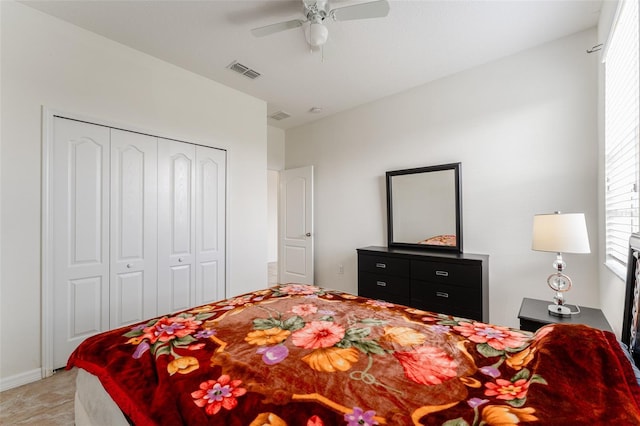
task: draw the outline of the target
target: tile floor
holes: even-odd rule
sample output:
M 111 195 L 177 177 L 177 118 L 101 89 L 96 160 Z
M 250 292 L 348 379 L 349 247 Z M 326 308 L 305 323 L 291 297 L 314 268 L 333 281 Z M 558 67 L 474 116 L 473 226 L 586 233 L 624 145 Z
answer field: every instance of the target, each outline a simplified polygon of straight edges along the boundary
M 20 425 L 69 426 L 74 424 L 74 406 L 75 380 L 77 371 L 74 367 L 71 371 L 60 370 L 50 377 L 39 381 L 5 391 L 0 393 L 0 425 Z

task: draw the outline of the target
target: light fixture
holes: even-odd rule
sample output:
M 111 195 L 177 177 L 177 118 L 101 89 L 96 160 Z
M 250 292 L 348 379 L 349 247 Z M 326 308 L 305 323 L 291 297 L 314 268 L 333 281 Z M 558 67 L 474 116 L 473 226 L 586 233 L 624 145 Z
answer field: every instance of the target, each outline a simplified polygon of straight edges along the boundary
M 533 225 L 533 236 L 532 249 L 538 251 L 555 252 L 557 255 L 553 265 L 557 272 L 549 276 L 547 280 L 548 286 L 557 292 L 554 298 L 554 303 L 548 306 L 549 313 L 556 316 L 569 316 L 573 313 L 570 308 L 566 306 L 563 293 L 569 290 L 572 285 L 571 279 L 563 273 L 566 265 L 562 258 L 562 253 L 590 253 L 585 217 L 583 213 L 564 213 L 557 212 L 553 214 L 542 214 L 534 216 Z
M 308 44 L 313 47 L 317 47 L 321 46 L 325 44 L 328 38 L 328 29 L 324 25 L 321 20 L 313 20 L 310 24 L 305 30 L 305 34 L 306 38 Z

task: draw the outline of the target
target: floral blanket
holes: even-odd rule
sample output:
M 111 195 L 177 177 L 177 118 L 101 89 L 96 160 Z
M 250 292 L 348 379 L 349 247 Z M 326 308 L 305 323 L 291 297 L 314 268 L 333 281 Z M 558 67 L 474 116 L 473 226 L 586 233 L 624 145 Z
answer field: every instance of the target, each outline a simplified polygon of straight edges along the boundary
M 613 334 L 579 325 L 544 326 L 537 334 L 419 310 L 310 286 L 290 284 L 274 287 L 87 338 L 70 357 L 68 367 L 78 366 L 97 376 L 122 411 L 136 425 L 348 425 L 399 425 L 426 424 L 454 426 L 534 424 L 553 425 L 586 424 L 640 424 L 640 391 L 631 368 Z

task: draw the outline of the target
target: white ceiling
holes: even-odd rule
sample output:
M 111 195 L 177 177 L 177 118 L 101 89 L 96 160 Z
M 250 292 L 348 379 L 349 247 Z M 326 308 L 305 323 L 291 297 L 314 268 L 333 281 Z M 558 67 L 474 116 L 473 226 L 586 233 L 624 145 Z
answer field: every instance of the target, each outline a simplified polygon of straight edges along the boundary
M 144 1 L 86 0 L 82 1 L 28 0 L 22 3 L 141 51 L 266 101 L 269 115 L 282 109 L 292 116 L 282 121 L 268 120 L 269 125 L 287 129 L 394 94 L 431 81 L 594 26 L 597 22 L 602 1 L 572 0 L 418 0 L 410 1 L 390 0 L 390 14 L 384 18 L 336 22 L 326 19 L 330 36 L 323 50 L 311 52 L 305 41 L 302 27 L 260 38 L 250 35 L 251 28 L 302 17 L 302 1 L 277 1 L 166 0 Z M 251 80 L 226 68 L 235 60 L 261 73 L 259 78 Z M 333 8 L 364 2 L 360 0 L 332 0 Z M 309 113 L 311 107 L 322 107 L 322 113 Z

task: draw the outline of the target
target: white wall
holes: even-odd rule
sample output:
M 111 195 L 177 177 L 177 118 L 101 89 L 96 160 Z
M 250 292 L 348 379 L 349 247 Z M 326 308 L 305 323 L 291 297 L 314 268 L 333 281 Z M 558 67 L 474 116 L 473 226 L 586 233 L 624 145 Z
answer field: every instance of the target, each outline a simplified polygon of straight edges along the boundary
M 490 254 L 490 322 L 518 327 L 517 315 L 523 296 L 551 300 L 553 294 L 546 284 L 546 278 L 552 271 L 553 254 L 531 251 L 532 218 L 534 214 L 554 211 L 585 212 L 593 253 L 589 255 L 566 255 L 567 272 L 574 280 L 574 288 L 566 295 L 570 302 L 599 307 L 598 274 L 597 191 L 598 151 L 596 121 L 597 81 L 596 56 L 585 54 L 585 49 L 597 43 L 595 28 L 553 42 L 334 116 L 312 124 L 288 130 L 286 134 L 286 168 L 311 164 L 315 165 L 316 281 L 318 285 L 357 292 L 357 267 L 356 248 L 369 245 L 386 245 L 385 171 L 455 162 L 462 162 L 464 252 Z M 344 276 L 338 273 L 338 264 L 344 264 Z
M 279 171 L 273 170 L 267 170 L 267 227 L 268 231 L 267 236 L 267 242 L 268 246 L 267 253 L 267 262 L 278 262 L 278 217 Z
M 14 2 L 1 1 L 1 109 L 1 194 L 1 251 L 0 376 L 3 386 L 33 377 L 41 367 L 40 267 L 41 181 L 41 107 L 44 106 L 150 131 L 157 135 L 228 149 L 228 296 L 264 287 L 267 281 L 266 260 L 266 184 L 267 155 L 266 106 L 264 102 L 93 34 Z
M 267 236 L 268 248 L 268 262 L 277 262 L 278 258 L 278 216 L 279 172 L 285 168 L 285 131 L 281 129 L 270 126 L 268 126 L 267 139 L 267 166 L 268 170 L 267 177 L 267 184 L 268 210 L 267 224 L 268 232 Z
M 270 170 L 277 170 L 279 171 L 284 169 L 285 161 L 285 131 L 281 129 L 271 126 L 267 126 L 267 168 Z

